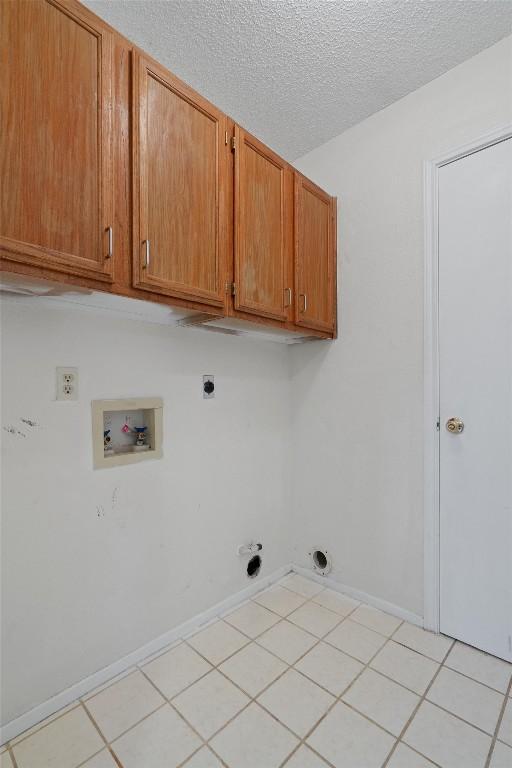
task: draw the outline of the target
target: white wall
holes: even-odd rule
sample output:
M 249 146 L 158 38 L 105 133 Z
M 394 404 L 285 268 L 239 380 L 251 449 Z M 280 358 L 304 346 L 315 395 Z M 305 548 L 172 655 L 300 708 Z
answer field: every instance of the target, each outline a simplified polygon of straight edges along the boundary
M 248 585 L 243 561 L 236 556 L 236 545 L 253 537 L 264 543 L 262 576 L 289 562 L 291 553 L 288 543 L 289 376 L 287 348 L 280 345 L 103 317 L 97 318 L 87 310 L 43 309 L 30 299 L 17 304 L 8 300 L 2 306 L 2 426 L 14 425 L 25 437 L 2 430 L 3 635 L 2 718 L 4 723 Z M 92 471 L 91 399 L 138 396 L 164 397 L 164 459 L 130 466 Z M 80 394 L 78 402 L 55 402 L 55 366 L 79 366 Z M 216 375 L 216 399 L 202 399 L 202 374 Z M 30 429 L 20 418 L 35 420 L 40 427 Z
M 293 441 L 295 456 L 292 488 L 296 548 L 295 561 L 305 565 L 307 548 L 315 544 L 328 546 L 334 558 L 334 578 L 422 616 L 423 612 L 423 234 L 423 162 L 512 121 L 512 41 L 509 37 L 305 156 L 296 165 L 339 199 L 340 339 L 333 344 L 309 345 L 293 350 Z

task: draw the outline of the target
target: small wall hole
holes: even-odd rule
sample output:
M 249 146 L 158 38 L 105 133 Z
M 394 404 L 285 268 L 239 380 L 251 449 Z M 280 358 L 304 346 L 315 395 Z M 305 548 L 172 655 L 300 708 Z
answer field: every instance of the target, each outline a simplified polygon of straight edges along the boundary
M 324 576 L 330 573 L 332 566 L 332 559 L 326 548 L 322 549 L 318 547 L 313 547 L 308 553 L 311 560 L 311 564 L 314 571 L 318 574 Z
M 260 555 L 254 555 L 249 561 L 247 567 L 247 573 L 248 577 L 253 578 L 257 576 L 261 568 L 261 559 Z
M 327 566 L 328 562 L 325 554 L 321 550 L 316 550 L 313 554 L 313 558 L 316 566 L 321 570 L 324 570 Z

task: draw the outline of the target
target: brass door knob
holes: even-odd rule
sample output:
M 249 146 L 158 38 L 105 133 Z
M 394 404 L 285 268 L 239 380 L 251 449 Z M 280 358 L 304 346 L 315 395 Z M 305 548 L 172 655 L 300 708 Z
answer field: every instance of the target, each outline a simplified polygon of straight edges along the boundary
M 446 427 L 447 431 L 453 434 L 460 434 L 464 429 L 464 423 L 461 418 L 455 417 L 451 417 L 446 423 Z

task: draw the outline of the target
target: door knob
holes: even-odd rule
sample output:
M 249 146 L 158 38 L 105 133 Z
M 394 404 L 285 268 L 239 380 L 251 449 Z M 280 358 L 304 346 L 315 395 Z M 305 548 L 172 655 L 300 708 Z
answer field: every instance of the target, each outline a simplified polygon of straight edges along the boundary
M 447 431 L 453 434 L 460 434 L 464 429 L 464 423 L 461 418 L 455 417 L 451 417 L 446 423 L 446 427 Z

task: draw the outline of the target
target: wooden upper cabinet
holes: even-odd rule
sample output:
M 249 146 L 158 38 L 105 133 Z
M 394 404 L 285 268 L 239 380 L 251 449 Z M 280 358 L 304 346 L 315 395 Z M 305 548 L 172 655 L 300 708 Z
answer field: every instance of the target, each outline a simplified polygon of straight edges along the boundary
M 293 172 L 285 161 L 239 126 L 235 126 L 235 261 L 234 268 L 235 290 L 234 306 L 236 310 L 247 312 L 281 321 L 291 318 L 292 309 L 293 231 Z
M 331 197 L 296 171 L 295 176 L 295 299 L 296 316 L 295 321 L 297 325 L 320 331 L 336 332 L 336 199 Z
M 225 303 L 229 216 L 227 203 L 230 180 L 230 149 L 227 143 L 227 119 L 225 115 L 153 61 L 135 52 L 133 87 L 134 215 L 134 285 L 162 294 L 191 299 L 210 305 L 221 306 Z
M 0 252 L 5 259 L 25 264 L 103 280 L 110 280 L 112 271 L 111 253 L 113 217 L 111 95 L 112 69 L 112 36 L 100 20 L 77 3 L 42 0 L 0 0 L 1 66 L 0 105 Z

